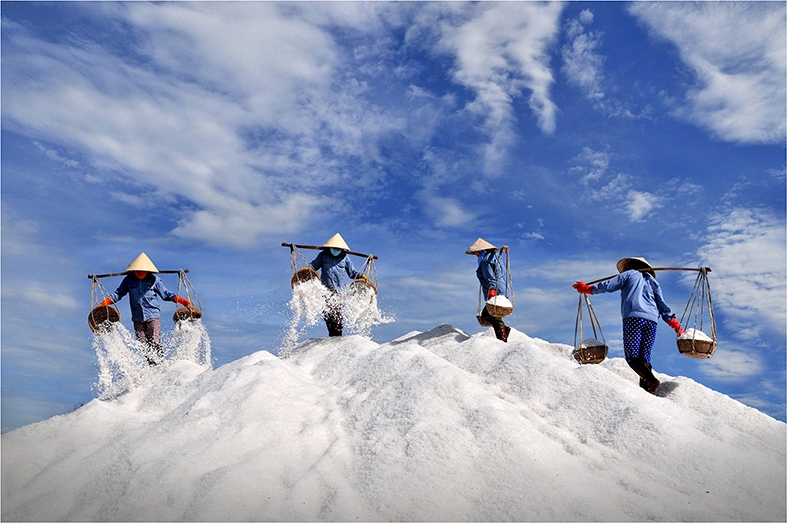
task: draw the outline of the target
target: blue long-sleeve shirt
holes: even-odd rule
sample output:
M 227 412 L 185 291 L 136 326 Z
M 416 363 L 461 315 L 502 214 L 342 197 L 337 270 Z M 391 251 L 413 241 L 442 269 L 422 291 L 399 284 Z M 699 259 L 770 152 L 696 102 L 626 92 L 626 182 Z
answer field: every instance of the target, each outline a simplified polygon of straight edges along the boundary
M 476 274 L 483 290 L 484 299 L 486 298 L 490 289 L 495 289 L 499 295 L 504 295 L 506 290 L 506 277 L 505 270 L 500 265 L 499 253 L 489 250 L 482 253 L 478 260 L 478 266 Z
M 338 291 L 361 275 L 356 271 L 349 257 L 343 252 L 338 256 L 333 256 L 328 249 L 323 249 L 311 263 L 312 267 L 316 270 L 321 270 L 321 282 L 329 289 L 333 291 Z
M 130 303 L 132 321 L 145 321 L 160 317 L 159 297 L 166 301 L 174 301 L 176 294 L 168 290 L 158 276 L 150 272 L 144 279 L 140 280 L 133 273 L 125 276 L 116 291 L 109 296 L 115 303 L 128 294 Z
M 628 270 L 607 281 L 598 283 L 592 286 L 592 294 L 598 294 L 621 290 L 621 318 L 635 317 L 647 319 L 653 321 L 657 321 L 659 316 L 666 322 L 673 316 L 671 311 L 664 301 L 660 285 L 651 275 L 635 270 Z

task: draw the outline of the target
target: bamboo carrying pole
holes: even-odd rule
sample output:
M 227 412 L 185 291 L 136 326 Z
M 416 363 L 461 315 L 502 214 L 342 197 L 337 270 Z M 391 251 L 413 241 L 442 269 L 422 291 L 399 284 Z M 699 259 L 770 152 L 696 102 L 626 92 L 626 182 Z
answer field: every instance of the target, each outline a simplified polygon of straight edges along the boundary
M 691 268 L 682 268 L 664 267 L 659 268 L 635 269 L 641 272 L 658 271 L 691 271 L 706 272 L 711 272 L 711 267 Z M 586 285 L 591 285 L 614 278 L 616 275 L 606 277 L 590 282 L 586 282 Z
M 127 275 L 130 271 L 121 272 L 95 275 L 89 273 L 87 277 L 90 279 Z M 180 270 L 165 270 L 159 271 L 155 274 L 179 274 L 182 272 L 187 273 L 190 271 L 187 269 L 182 269 Z
M 318 250 L 322 250 L 324 247 L 320 246 L 306 245 L 294 244 L 283 242 L 282 246 L 291 248 L 298 248 Z M 377 256 L 373 256 L 366 254 L 351 251 L 347 251 L 347 253 L 352 255 L 366 258 L 370 257 L 375 260 L 379 258 Z

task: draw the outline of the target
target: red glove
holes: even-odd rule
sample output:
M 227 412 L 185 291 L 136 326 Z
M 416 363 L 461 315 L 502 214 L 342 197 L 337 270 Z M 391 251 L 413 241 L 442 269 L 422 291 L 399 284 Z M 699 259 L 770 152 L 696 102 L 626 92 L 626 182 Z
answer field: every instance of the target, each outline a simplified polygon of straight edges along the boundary
M 487 297 L 487 299 L 489 299 L 497 295 L 497 293 L 496 289 L 489 289 Z
M 592 294 L 592 287 L 587 285 L 583 282 L 579 281 L 577 281 L 572 287 L 577 290 L 578 293 L 583 294 Z
M 107 306 L 113 303 L 112 298 L 109 298 L 109 297 L 105 299 L 97 306 Z
M 672 317 L 667 323 L 676 333 L 678 336 L 682 335 L 685 331 L 682 327 L 678 320 L 674 317 Z
M 189 301 L 178 296 L 175 296 L 174 300 L 175 302 L 184 306 L 189 306 L 190 304 L 190 302 Z

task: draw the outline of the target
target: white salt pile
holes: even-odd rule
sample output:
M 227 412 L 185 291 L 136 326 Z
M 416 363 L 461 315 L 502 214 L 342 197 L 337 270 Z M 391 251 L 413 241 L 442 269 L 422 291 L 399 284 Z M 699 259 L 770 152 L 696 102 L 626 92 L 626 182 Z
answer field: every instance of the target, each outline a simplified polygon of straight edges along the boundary
M 212 371 L 183 360 L 153 371 L 154 380 L 112 401 L 95 400 L 76 410 L 2 435 L 2 521 L 785 521 L 787 431 L 783 423 L 689 379 L 656 373 L 662 384 L 656 396 L 639 389 L 636 376 L 621 358 L 610 358 L 597 365 L 580 365 L 570 357 L 571 347 L 534 339 L 512 328 L 508 344 L 497 340 L 490 329 L 473 337 L 447 324 L 425 332 L 413 332 L 382 345 L 360 336 L 314 339 L 298 344 L 285 359 L 261 350 Z
M 509 308 L 513 308 L 513 304 L 506 296 L 500 295 L 496 295 L 486 301 L 486 304 L 497 307 Z
M 698 340 L 712 342 L 713 340 L 712 338 L 700 330 L 691 328 L 685 330 L 685 332 L 678 337 L 678 339 L 685 340 Z

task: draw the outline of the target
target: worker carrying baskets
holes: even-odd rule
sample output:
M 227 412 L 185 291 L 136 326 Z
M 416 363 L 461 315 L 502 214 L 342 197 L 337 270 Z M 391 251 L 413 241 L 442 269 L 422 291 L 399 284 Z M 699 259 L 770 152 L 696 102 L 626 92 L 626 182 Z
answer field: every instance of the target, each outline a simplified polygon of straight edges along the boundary
M 282 246 L 290 247 L 293 273 L 290 284 L 293 288 L 303 283 L 319 279 L 327 292 L 323 316 L 329 336 L 343 336 L 343 303 L 345 296 L 345 291 L 349 290 L 360 293 L 368 291 L 376 295 L 377 287 L 376 269 L 374 263 L 376 256 L 352 252 L 340 233 L 337 233 L 320 246 L 300 245 L 282 242 Z M 304 249 L 316 249 L 320 251 L 310 263 L 299 250 Z M 349 255 L 365 257 L 366 260 L 360 271 L 356 269 Z
M 683 333 L 681 325 L 665 302 L 653 268 L 643 257 L 622 258 L 617 264 L 618 275 L 586 284 L 580 280 L 571 286 L 581 294 L 596 294 L 621 291 L 621 313 L 623 324 L 623 341 L 625 358 L 630 367 L 640 376 L 640 386 L 651 394 L 655 394 L 660 384 L 659 380 L 653 375 L 651 361 L 651 352 L 655 339 L 659 316 L 679 335 Z
M 91 329 L 98 334 L 108 332 L 113 324 L 120 320 L 119 312 L 112 305 L 128 294 L 132 320 L 136 337 L 148 350 L 146 356 L 150 365 L 157 365 L 163 357 L 163 351 L 160 335 L 160 313 L 159 298 L 165 301 L 172 301 L 185 307 L 191 308 L 190 302 L 167 289 L 157 274 L 161 272 L 183 273 L 187 271 L 159 271 L 146 254 L 143 252 L 129 264 L 124 272 L 99 275 L 87 275 L 93 281 L 93 291 L 91 297 L 91 308 L 97 300 L 97 291 L 106 297 L 91 310 L 88 319 Z M 121 275 L 125 276 L 114 293 L 108 293 L 98 279 L 105 277 Z
M 477 319 L 482 326 L 491 326 L 497 339 L 507 342 L 511 328 L 504 323 L 503 318 L 513 313 L 513 288 L 511 277 L 509 254 L 509 249 L 506 245 L 499 249 L 482 238 L 478 238 L 466 251 L 466 253 L 477 257 L 478 264 L 476 275 L 480 283 Z

